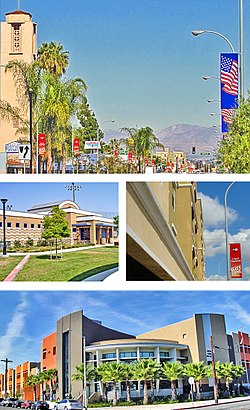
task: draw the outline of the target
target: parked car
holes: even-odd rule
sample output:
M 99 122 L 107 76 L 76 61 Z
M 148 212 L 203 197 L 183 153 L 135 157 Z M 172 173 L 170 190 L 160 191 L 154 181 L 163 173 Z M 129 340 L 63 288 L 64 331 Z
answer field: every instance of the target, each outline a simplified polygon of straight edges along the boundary
M 46 402 L 47 402 L 49 406 L 49 410 L 54 410 L 56 403 L 55 401 L 46 400 Z
M 58 410 L 82 410 L 83 408 L 82 404 L 78 401 L 73 399 L 64 399 L 55 404 L 55 409 Z
M 2 406 L 9 407 L 13 407 L 13 404 L 16 400 L 16 398 L 9 398 L 11 397 L 6 398 L 4 401 L 3 399 Z
M 34 402 L 30 400 L 26 400 L 21 404 L 21 408 L 26 409 L 31 409 L 31 407 Z
M 12 407 L 17 408 L 21 408 L 21 406 L 23 402 L 23 400 L 21 400 L 17 399 L 13 402 Z
M 45 401 L 37 401 L 33 403 L 31 407 L 32 410 L 48 410 L 49 408 L 49 404 Z

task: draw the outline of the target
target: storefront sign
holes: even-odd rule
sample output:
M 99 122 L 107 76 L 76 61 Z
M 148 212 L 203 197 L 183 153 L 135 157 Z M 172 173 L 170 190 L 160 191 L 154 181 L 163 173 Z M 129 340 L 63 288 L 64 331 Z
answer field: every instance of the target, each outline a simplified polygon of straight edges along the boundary
M 99 149 L 101 148 L 100 141 L 86 141 L 85 144 L 84 149 Z
M 5 152 L 8 153 L 19 153 L 19 143 L 15 141 L 10 143 L 9 143 L 5 145 Z

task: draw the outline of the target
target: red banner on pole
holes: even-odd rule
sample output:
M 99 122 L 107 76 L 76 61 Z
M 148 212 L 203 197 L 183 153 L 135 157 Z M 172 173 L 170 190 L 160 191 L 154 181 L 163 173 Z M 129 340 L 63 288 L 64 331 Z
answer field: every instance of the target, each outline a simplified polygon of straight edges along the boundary
M 74 155 L 78 155 L 80 151 L 80 139 L 78 138 L 74 138 L 73 143 L 73 149 Z
M 38 153 L 40 156 L 44 156 L 46 153 L 46 134 L 38 134 Z
M 230 244 L 230 254 L 231 278 L 242 278 L 242 268 L 241 249 L 241 245 L 238 243 L 234 243 L 236 244 Z
M 128 156 L 128 160 L 131 161 L 132 161 L 133 157 L 133 152 L 131 151 L 129 151 Z

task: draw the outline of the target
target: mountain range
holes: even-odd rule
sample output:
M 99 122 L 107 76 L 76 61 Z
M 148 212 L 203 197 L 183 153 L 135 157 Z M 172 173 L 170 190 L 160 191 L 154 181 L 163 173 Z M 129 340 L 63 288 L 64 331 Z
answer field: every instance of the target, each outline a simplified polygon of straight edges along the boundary
M 192 147 L 194 147 L 197 155 L 204 152 L 210 152 L 216 150 L 217 146 L 217 135 L 214 127 L 203 127 L 198 125 L 180 124 L 176 124 L 163 129 L 159 131 L 153 131 L 161 143 L 172 151 L 183 151 L 188 154 L 192 154 Z M 107 144 L 111 139 L 118 139 L 126 137 L 126 133 L 120 131 L 112 130 L 104 130 L 104 140 Z

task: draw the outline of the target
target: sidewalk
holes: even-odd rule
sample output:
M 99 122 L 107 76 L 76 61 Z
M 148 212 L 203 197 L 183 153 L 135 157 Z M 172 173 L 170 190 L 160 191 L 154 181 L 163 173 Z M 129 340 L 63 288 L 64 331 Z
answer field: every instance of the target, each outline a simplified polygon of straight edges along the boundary
M 49 251 L 43 251 L 41 252 L 18 252 L 8 253 L 8 255 L 9 257 L 14 256 L 24 256 L 28 255 L 32 256 L 41 255 L 50 255 L 51 252 Z M 91 249 L 96 249 L 100 247 L 104 247 L 108 245 L 92 245 L 94 246 L 89 246 L 73 248 L 65 249 L 62 250 L 62 253 L 73 252 Z M 61 250 L 60 249 L 57 250 L 58 254 L 59 256 L 61 252 Z M 52 254 L 54 254 L 57 252 L 54 250 L 52 250 Z M 112 246 L 111 244 L 110 246 Z
M 105 283 L 107 283 L 106 281 L 110 280 L 110 278 L 113 282 L 114 276 L 117 272 L 118 274 L 118 267 L 116 267 L 99 273 L 92 276 L 88 278 L 83 280 L 83 282 L 101 281 L 104 281 L 105 279 Z
M 208 400 L 204 401 L 200 401 L 181 403 L 170 404 L 150 405 L 150 404 L 146 406 L 142 405 L 134 406 L 123 406 L 119 407 L 119 406 L 113 408 L 117 409 L 132 410 L 130 409 L 139 410 L 179 410 L 199 409 L 213 408 L 214 404 L 214 400 Z M 249 402 L 249 409 L 250 407 L 250 396 L 245 397 L 240 397 L 229 399 L 219 399 L 219 403 L 215 406 L 221 405 L 222 410 L 223 410 L 223 404 L 229 403 L 232 404 L 234 403 Z M 95 407 L 95 410 L 110 410 L 110 407 L 100 407 L 102 408 Z

